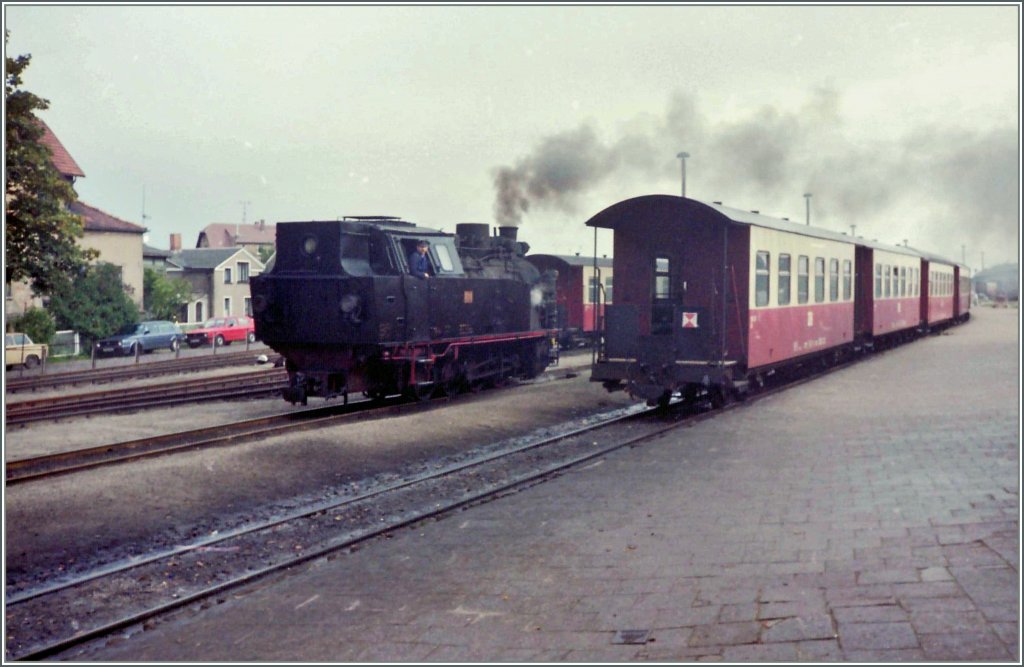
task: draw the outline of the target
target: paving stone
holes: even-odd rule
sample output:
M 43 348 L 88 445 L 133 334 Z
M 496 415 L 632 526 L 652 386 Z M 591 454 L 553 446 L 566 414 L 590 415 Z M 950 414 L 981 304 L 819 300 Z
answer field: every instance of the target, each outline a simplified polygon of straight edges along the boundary
M 919 643 L 910 622 L 889 622 L 887 623 L 851 623 L 843 624 L 840 628 L 840 642 L 844 650 L 851 649 L 888 649 L 919 648 Z
M 847 623 L 883 623 L 903 621 L 909 620 L 907 611 L 897 605 L 875 605 L 873 606 L 838 607 L 832 610 L 833 616 L 841 627 Z
M 755 622 L 745 622 L 741 623 L 725 623 L 697 626 L 693 629 L 693 633 L 689 641 L 690 647 L 721 645 L 728 645 L 754 643 L 758 640 L 761 629 L 760 623 Z
M 851 649 L 842 651 L 846 661 L 864 663 L 885 663 L 918 662 L 925 660 L 925 652 L 920 649 L 879 649 L 875 650 L 865 649 Z
M 766 621 L 761 624 L 765 627 L 760 637 L 763 642 L 780 642 L 822 639 L 832 639 L 836 637 L 831 616 L 823 613 L 813 614 L 773 621 Z
M 793 642 L 788 643 L 760 644 L 751 644 L 736 646 L 729 646 L 724 648 L 722 654 L 723 661 L 730 662 L 795 662 L 798 658 L 797 644 Z
M 993 632 L 980 632 L 945 634 L 924 634 L 920 635 L 921 646 L 927 660 L 1005 660 L 1010 658 L 1010 652 Z

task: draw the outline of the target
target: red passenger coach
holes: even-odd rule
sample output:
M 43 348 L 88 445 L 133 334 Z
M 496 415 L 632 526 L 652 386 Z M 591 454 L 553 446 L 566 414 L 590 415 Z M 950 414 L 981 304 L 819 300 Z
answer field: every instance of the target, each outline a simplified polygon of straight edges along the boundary
M 911 248 L 884 245 L 857 239 L 858 304 L 858 335 L 862 340 L 881 339 L 901 339 L 916 333 L 924 319 L 921 300 L 922 261 L 919 253 Z
M 624 382 L 631 394 L 653 402 L 667 402 L 673 393 L 692 394 L 707 388 L 739 390 L 777 366 L 817 355 L 835 353 L 853 343 L 855 334 L 854 278 L 855 244 L 847 236 L 737 209 L 670 195 L 649 195 L 617 203 L 592 217 L 586 225 L 614 230 L 614 269 L 617 276 L 616 302 L 606 307 L 606 327 L 591 378 L 612 388 Z
M 604 306 L 613 303 L 613 263 L 611 259 L 605 258 L 582 257 L 578 255 L 562 255 L 535 254 L 524 257 L 541 272 L 556 271 L 557 324 L 560 334 L 560 344 L 566 346 L 592 337 L 595 330 L 601 327 L 604 315 Z

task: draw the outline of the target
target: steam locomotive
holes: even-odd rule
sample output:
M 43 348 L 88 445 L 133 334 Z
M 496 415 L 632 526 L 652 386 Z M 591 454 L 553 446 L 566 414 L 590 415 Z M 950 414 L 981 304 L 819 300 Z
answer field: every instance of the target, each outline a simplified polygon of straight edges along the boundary
M 310 396 L 328 398 L 360 392 L 373 399 L 399 393 L 422 399 L 441 393 L 480 387 L 512 377 L 534 378 L 557 358 L 556 331 L 555 274 L 543 273 L 523 258 L 530 247 L 517 239 L 517 228 L 501 226 L 493 236 L 489 224 L 458 223 L 455 234 L 422 227 L 392 216 L 349 216 L 333 221 L 286 222 L 277 224 L 277 253 L 272 268 L 251 279 L 252 304 L 257 337 L 283 356 L 290 384 L 283 392 L 286 401 L 305 404 Z M 429 278 L 410 275 L 409 258 L 423 239 L 428 242 Z

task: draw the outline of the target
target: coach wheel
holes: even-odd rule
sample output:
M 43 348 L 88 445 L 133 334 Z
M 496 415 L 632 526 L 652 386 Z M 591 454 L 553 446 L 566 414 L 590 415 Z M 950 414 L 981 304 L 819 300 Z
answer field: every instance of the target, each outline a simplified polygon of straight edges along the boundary
M 708 394 L 709 399 L 713 408 L 718 409 L 724 407 L 728 401 L 725 393 L 722 387 L 718 386 L 714 386 L 709 389 Z

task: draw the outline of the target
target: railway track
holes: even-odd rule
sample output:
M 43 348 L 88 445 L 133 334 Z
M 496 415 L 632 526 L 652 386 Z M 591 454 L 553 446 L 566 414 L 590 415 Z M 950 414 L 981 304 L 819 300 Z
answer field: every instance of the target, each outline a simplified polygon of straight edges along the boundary
M 227 528 L 188 543 L 152 551 L 147 555 L 106 564 L 42 585 L 8 583 L 6 610 L 9 658 L 21 660 L 43 659 L 56 656 L 95 639 L 110 636 L 182 607 L 220 603 L 227 591 L 304 562 L 352 548 L 380 536 L 519 489 L 704 418 L 748 404 L 812 378 L 803 378 L 758 393 L 745 403 L 730 403 L 718 410 L 708 410 L 713 398 L 706 395 L 693 404 L 677 404 L 683 412 L 672 413 L 638 405 L 594 418 L 590 424 L 552 435 L 515 439 L 482 447 L 457 460 L 427 465 L 426 469 L 385 484 L 353 483 L 332 497 L 273 518 Z M 617 428 L 630 421 L 628 429 Z
M 6 425 L 11 426 L 42 420 L 135 409 L 155 407 L 205 400 L 248 397 L 271 394 L 287 386 L 287 374 L 283 369 L 270 368 L 209 378 L 195 378 L 161 384 L 39 398 L 6 403 Z
M 237 365 L 250 365 L 258 354 L 267 354 L 272 357 L 276 356 L 270 349 L 264 351 L 252 350 L 237 352 L 224 352 L 213 354 L 114 366 L 104 368 L 69 371 L 18 378 L 13 378 L 8 375 L 5 386 L 6 393 L 29 392 L 63 386 L 86 384 L 97 384 L 120 380 L 138 379 L 163 375 L 192 372 Z

